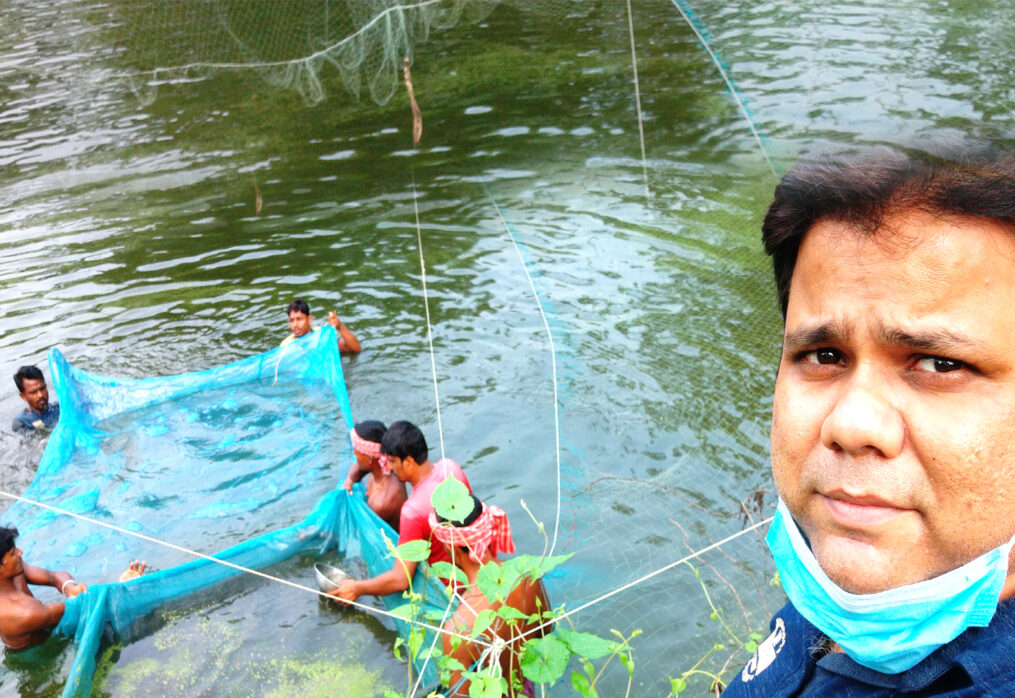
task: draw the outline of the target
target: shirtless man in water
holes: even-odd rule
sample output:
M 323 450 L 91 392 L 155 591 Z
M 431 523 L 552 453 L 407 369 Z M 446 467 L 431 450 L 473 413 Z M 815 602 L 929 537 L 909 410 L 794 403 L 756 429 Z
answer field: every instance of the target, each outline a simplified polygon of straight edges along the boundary
M 499 507 L 486 505 L 471 494 L 474 509 L 461 523 L 444 521 L 431 513 L 430 520 L 435 545 L 442 545 L 455 564 L 467 577 L 467 585 L 461 594 L 462 600 L 454 616 L 445 623 L 444 629 L 470 637 L 478 614 L 487 609 L 495 611 L 504 604 L 491 602 L 478 587 L 478 572 L 484 564 L 497 564 L 498 553 L 513 553 L 515 549 L 506 515 Z M 549 599 L 540 581 L 523 578 L 506 599 L 507 605 L 529 616 L 550 610 Z M 533 637 L 541 637 L 552 629 L 548 626 L 535 630 L 539 624 L 521 620 L 511 625 L 497 617 L 480 636 L 488 642 L 498 637 L 509 643 L 534 629 Z M 469 670 L 482 654 L 481 646 L 448 634 L 443 634 L 443 650 L 446 655 L 453 657 Z M 508 649 L 499 654 L 502 674 L 510 683 L 511 671 L 522 686 L 510 685 L 508 696 L 534 696 L 534 685 L 522 679 L 518 655 Z M 453 671 L 446 696 L 450 698 L 470 696 L 470 684 L 460 671 Z
M 397 532 L 399 528 L 399 521 L 401 509 L 408 496 L 405 484 L 392 472 L 380 464 L 380 443 L 386 431 L 385 424 L 375 420 L 366 420 L 356 424 L 350 434 L 356 461 L 350 468 L 344 486 L 351 494 L 353 485 L 367 475 L 371 476 L 367 485 L 367 501 L 370 508 Z
M 28 649 L 44 642 L 62 618 L 65 608 L 64 601 L 43 604 L 34 597 L 28 588 L 28 584 L 51 586 L 58 589 L 69 599 L 87 591 L 86 585 L 78 583 L 65 571 L 52 571 L 26 564 L 22 560 L 22 551 L 16 547 L 14 541 L 18 534 L 17 529 L 0 527 L 0 607 L 0 637 L 8 651 Z M 147 563 L 134 561 L 120 577 L 121 582 L 141 576 Z
M 310 312 L 309 304 L 301 298 L 297 298 L 288 305 L 286 310 L 291 334 L 280 343 L 282 347 L 300 338 L 317 330 L 313 325 L 314 316 Z M 333 310 L 329 312 L 327 321 L 335 329 L 338 336 L 338 347 L 340 352 L 350 354 L 360 353 L 362 349 L 358 339 L 340 319 L 336 312 Z

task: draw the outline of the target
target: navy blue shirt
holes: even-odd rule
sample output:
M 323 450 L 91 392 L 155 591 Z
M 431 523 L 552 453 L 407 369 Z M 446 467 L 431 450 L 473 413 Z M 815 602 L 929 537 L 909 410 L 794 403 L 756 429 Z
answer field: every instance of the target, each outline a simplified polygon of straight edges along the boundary
M 58 421 L 59 417 L 59 405 L 55 403 L 50 405 L 44 413 L 37 413 L 28 408 L 16 416 L 13 421 L 12 428 L 15 432 L 32 432 L 52 429 Z
M 762 642 L 754 656 L 730 682 L 721 698 L 751 698 L 851 696 L 875 696 L 879 698 L 908 698 L 918 696 L 948 696 L 952 698 L 970 698 L 976 696 L 1015 696 L 1015 598 L 999 603 L 995 616 L 987 628 L 970 628 L 907 671 L 897 674 L 884 674 L 860 665 L 841 652 L 822 652 L 829 642 L 822 633 L 799 614 L 791 603 L 787 603 L 771 620 L 772 634 Z

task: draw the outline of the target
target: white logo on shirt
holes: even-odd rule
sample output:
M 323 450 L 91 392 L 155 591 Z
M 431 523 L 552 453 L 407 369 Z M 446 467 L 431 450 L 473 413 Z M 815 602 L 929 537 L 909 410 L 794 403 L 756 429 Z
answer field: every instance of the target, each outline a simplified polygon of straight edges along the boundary
M 751 680 L 771 665 L 786 643 L 786 632 L 782 618 L 777 617 L 774 630 L 758 647 L 755 653 L 745 666 L 742 672 L 742 681 L 747 682 Z

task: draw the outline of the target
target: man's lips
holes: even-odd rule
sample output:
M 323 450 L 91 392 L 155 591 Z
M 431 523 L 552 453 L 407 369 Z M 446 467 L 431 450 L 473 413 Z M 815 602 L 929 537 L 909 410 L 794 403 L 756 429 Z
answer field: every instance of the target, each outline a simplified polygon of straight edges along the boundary
M 819 494 L 833 519 L 841 525 L 852 528 L 876 526 L 911 510 L 907 508 L 897 506 L 874 495 L 853 495 L 840 491 L 834 491 Z

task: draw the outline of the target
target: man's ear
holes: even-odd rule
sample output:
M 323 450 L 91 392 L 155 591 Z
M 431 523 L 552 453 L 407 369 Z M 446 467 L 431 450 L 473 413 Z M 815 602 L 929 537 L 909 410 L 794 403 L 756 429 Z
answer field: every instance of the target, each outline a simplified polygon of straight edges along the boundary
M 408 455 L 402 459 L 403 469 L 406 465 L 411 463 L 411 468 L 417 468 L 419 465 L 411 455 Z
M 314 316 L 311 314 L 307 316 L 308 318 L 308 322 L 312 323 L 314 319 Z

